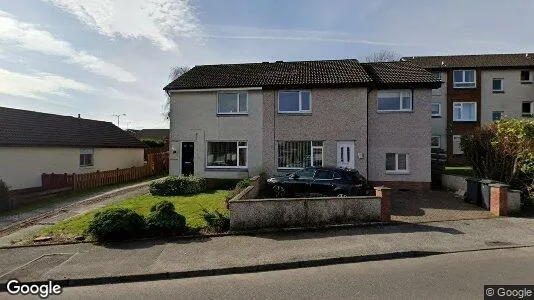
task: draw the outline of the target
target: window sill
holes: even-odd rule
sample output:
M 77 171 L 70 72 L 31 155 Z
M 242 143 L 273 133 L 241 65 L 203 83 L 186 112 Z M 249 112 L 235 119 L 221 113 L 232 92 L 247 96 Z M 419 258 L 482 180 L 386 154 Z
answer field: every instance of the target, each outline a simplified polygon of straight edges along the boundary
M 390 175 L 408 175 L 411 173 L 408 171 L 386 171 L 385 174 Z
M 472 124 L 479 122 L 475 120 L 453 120 L 454 123 L 474 123 Z
M 208 172 L 210 171 L 214 171 L 221 172 L 219 171 L 226 172 L 248 172 L 248 168 L 246 167 L 226 167 L 228 168 L 220 167 L 205 167 L 204 171 Z
M 534 82 L 530 81 L 521 81 L 521 84 L 531 84 Z
M 463 90 L 470 89 L 477 89 L 477 86 L 472 86 L 474 87 L 453 87 L 453 89 L 465 89 Z
M 397 110 L 388 111 L 384 111 L 386 110 L 382 111 L 378 110 L 377 113 L 381 114 L 396 113 L 412 113 L 415 111 L 411 110 L 402 110 L 396 111 Z
M 493 94 L 503 94 L 506 92 L 504 91 L 492 91 Z
M 278 112 L 278 115 L 300 115 L 311 116 L 312 114 L 312 112 Z
M 248 113 L 217 113 L 217 117 L 233 117 L 248 116 Z
M 440 116 L 431 116 L 431 118 L 437 118 L 441 119 L 442 118 L 441 114 Z
M 82 169 L 93 169 L 94 167 L 94 165 L 80 165 L 79 168 Z

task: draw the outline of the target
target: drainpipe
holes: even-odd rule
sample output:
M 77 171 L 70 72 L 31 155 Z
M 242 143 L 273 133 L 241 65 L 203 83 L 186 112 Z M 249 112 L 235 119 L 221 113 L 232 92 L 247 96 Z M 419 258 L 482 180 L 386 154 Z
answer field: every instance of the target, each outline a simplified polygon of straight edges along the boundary
M 366 162 L 366 178 L 369 182 L 369 156 L 368 158 L 369 152 L 369 96 L 372 91 L 372 89 L 368 88 L 367 90 L 366 109 L 366 116 L 367 120 L 366 125 L 366 132 L 367 130 L 366 138 L 367 142 L 366 143 L 366 158 L 365 156 Z

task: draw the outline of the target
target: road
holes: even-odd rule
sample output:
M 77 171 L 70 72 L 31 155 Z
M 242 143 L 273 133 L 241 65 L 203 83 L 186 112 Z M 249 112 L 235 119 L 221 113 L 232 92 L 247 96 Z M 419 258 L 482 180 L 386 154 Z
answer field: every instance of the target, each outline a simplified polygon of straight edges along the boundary
M 514 249 L 468 252 L 433 256 L 428 257 L 337 265 L 321 267 L 269 272 L 147 282 L 66 288 L 59 298 L 110 299 L 128 298 L 135 299 L 156 298 L 199 299 L 379 299 L 483 299 L 483 284 L 534 284 L 534 248 L 518 248 Z

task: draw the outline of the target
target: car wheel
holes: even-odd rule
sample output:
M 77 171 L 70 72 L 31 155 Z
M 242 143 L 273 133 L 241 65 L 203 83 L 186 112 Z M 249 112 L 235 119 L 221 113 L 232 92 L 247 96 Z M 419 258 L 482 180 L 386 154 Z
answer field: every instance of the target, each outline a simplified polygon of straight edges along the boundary
M 273 187 L 273 191 L 276 198 L 281 198 L 285 196 L 286 195 L 286 191 L 283 186 L 278 185 L 274 185 Z
M 347 197 L 347 194 L 343 192 L 338 192 L 337 195 L 337 197 Z

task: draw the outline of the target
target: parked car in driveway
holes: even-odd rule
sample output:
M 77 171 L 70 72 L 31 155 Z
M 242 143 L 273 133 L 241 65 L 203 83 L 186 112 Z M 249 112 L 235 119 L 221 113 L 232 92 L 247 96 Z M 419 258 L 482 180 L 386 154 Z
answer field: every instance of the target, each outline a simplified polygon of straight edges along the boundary
M 370 187 L 366 179 L 355 170 L 321 167 L 309 167 L 298 171 L 281 176 L 272 177 L 267 180 L 267 185 L 270 191 L 272 191 L 275 197 L 295 196 L 301 194 L 319 194 L 325 196 L 340 196 L 338 197 L 361 195 L 370 195 Z

